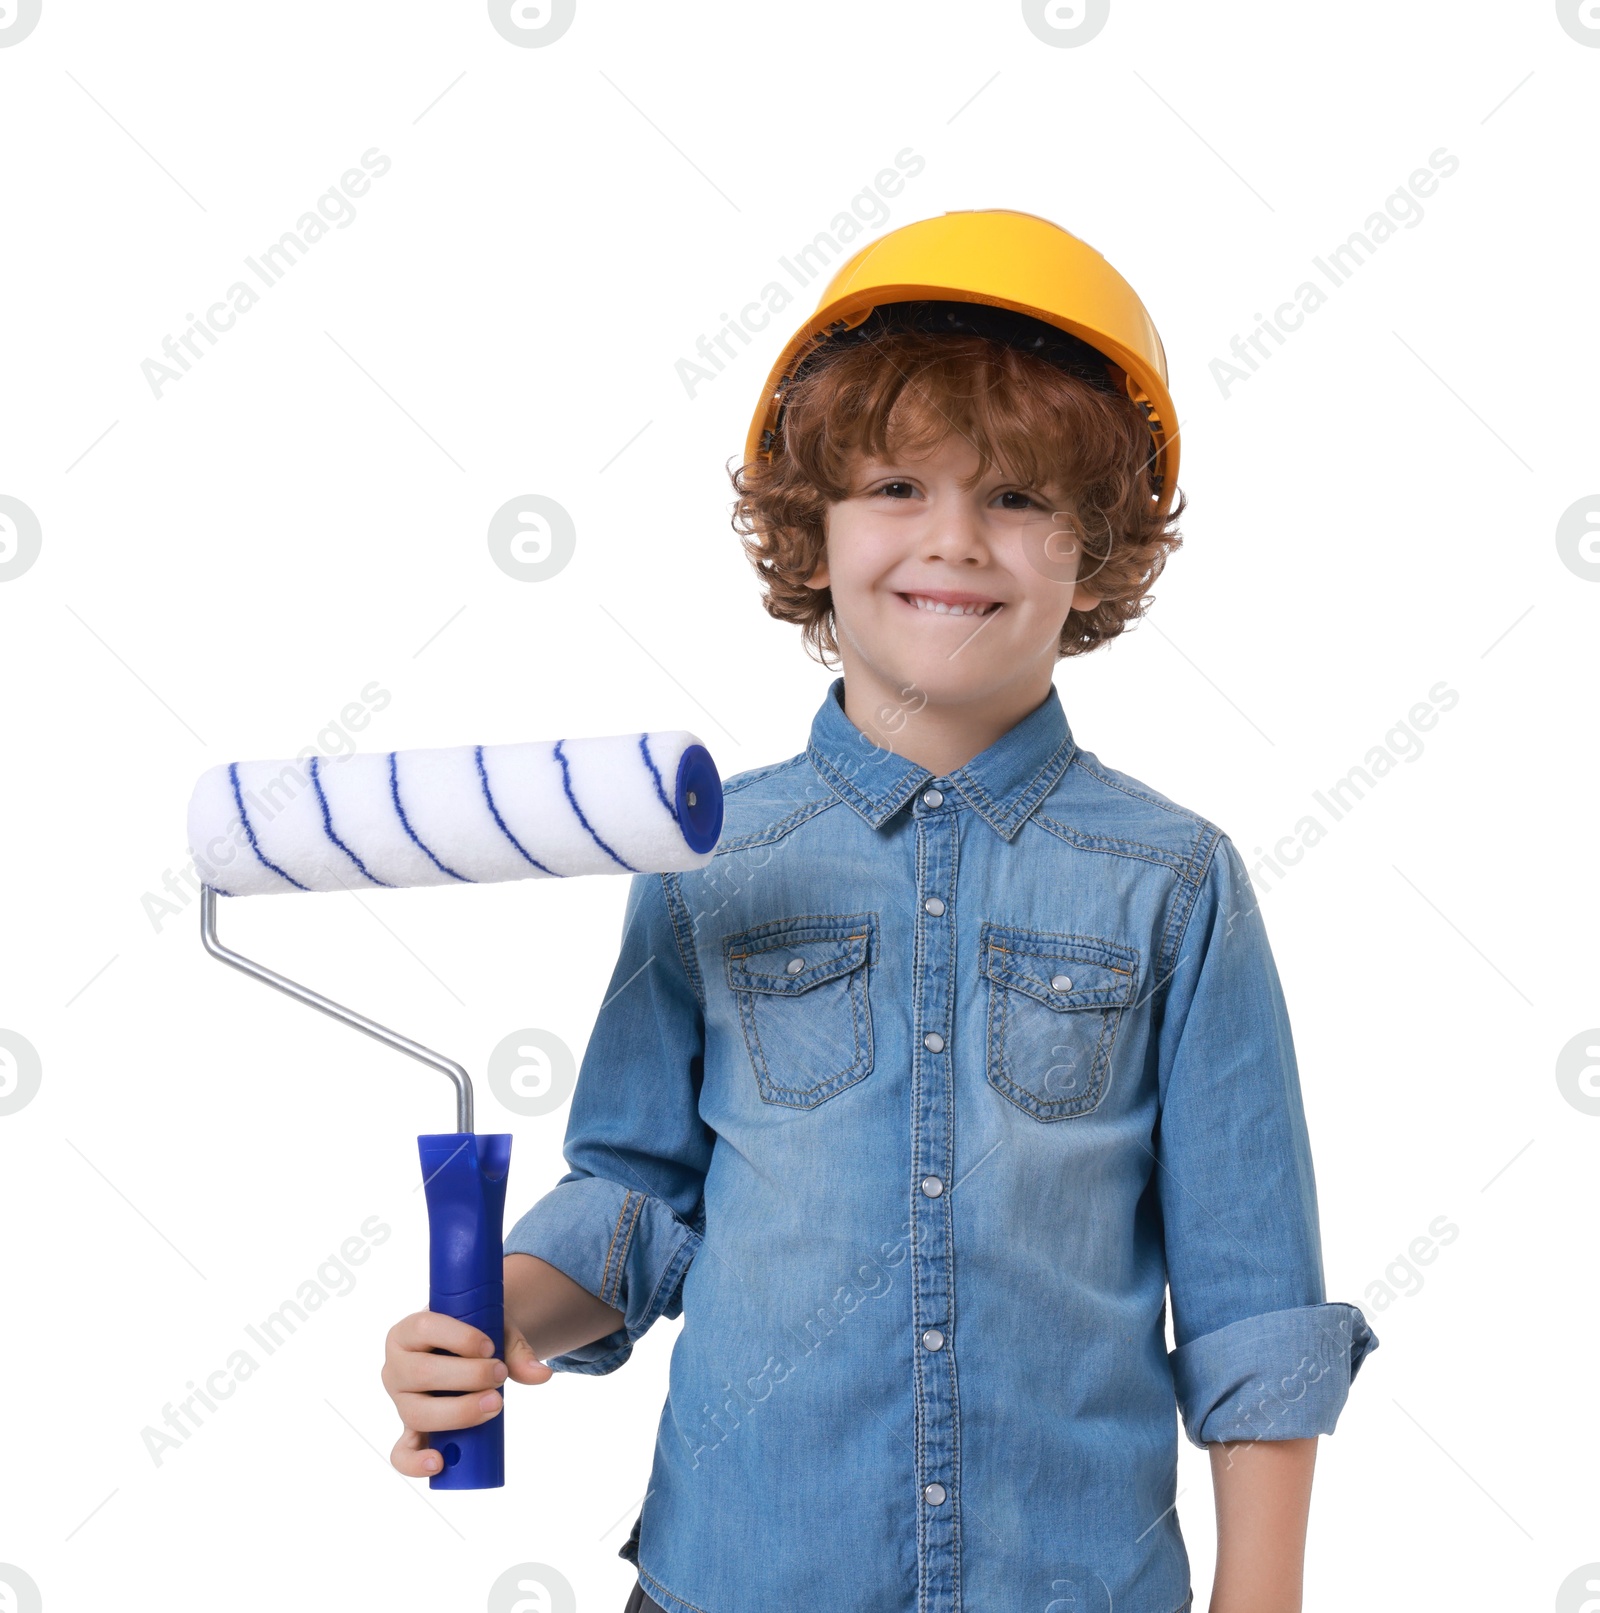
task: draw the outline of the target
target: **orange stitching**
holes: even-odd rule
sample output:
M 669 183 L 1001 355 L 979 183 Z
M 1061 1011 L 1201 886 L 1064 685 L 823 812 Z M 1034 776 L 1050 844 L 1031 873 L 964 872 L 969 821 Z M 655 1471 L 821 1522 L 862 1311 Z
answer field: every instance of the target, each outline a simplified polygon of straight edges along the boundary
M 631 1245 L 632 1239 L 645 1202 L 645 1195 L 639 1194 L 635 1199 L 633 1214 L 623 1239 L 623 1250 L 626 1251 Z M 619 1259 L 615 1274 L 616 1284 L 613 1293 L 613 1300 L 619 1297 L 624 1267 L 623 1259 Z
M 601 1293 L 599 1297 L 604 1298 L 611 1271 L 612 1256 L 615 1251 L 617 1238 L 621 1231 L 622 1223 L 627 1214 L 630 1201 L 633 1196 L 631 1190 L 625 1190 L 625 1197 L 619 1212 L 618 1222 L 614 1228 L 608 1248 L 602 1275 Z

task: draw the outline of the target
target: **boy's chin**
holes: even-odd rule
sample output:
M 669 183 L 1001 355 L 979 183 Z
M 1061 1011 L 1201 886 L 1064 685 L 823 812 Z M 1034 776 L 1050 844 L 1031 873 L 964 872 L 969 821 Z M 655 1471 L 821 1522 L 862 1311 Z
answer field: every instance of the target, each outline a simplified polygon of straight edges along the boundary
M 1012 683 L 1019 669 L 1014 663 L 998 664 L 986 645 L 981 652 L 977 644 L 970 644 L 954 656 L 938 650 L 902 654 L 893 658 L 893 673 L 888 681 L 896 688 L 913 688 L 932 704 L 962 705 L 981 700 Z

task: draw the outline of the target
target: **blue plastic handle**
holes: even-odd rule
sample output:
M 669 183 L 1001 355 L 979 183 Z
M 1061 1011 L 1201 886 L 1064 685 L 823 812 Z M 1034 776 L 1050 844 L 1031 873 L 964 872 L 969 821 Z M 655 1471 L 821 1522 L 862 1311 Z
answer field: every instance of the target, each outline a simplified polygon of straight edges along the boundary
M 497 1357 L 504 1356 L 503 1214 L 512 1137 L 508 1134 L 451 1133 L 418 1136 L 430 1229 L 430 1310 L 457 1318 L 482 1330 L 494 1343 Z M 429 1479 L 431 1489 L 465 1490 L 501 1487 L 504 1483 L 504 1407 L 495 1417 L 474 1427 L 428 1435 L 429 1445 L 442 1454 L 444 1467 Z

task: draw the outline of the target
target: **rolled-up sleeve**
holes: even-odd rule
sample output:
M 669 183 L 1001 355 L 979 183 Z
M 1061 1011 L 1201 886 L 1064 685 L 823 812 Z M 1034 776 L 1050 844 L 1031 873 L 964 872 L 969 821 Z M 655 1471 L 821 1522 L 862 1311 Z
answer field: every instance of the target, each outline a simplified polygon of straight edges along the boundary
M 703 1233 L 703 1184 L 714 1138 L 697 1112 L 705 1030 L 694 957 L 671 875 L 640 874 L 631 883 L 619 957 L 589 1040 L 573 1096 L 563 1148 L 569 1171 L 515 1223 L 503 1250 L 540 1257 L 623 1314 L 623 1326 L 605 1337 L 548 1360 L 558 1370 L 603 1375 L 626 1362 L 636 1341 L 659 1318 L 681 1315 L 681 1286 Z
M 1186 1436 L 1196 1445 L 1255 1439 L 1283 1440 L 1333 1432 L 1360 1363 L 1378 1343 L 1357 1306 L 1325 1300 L 1314 1172 L 1288 1015 L 1257 901 L 1234 844 L 1219 834 L 1187 919 L 1171 973 L 1159 1036 L 1161 1110 L 1157 1135 L 1158 1182 L 1175 1344 L 1169 1359 Z

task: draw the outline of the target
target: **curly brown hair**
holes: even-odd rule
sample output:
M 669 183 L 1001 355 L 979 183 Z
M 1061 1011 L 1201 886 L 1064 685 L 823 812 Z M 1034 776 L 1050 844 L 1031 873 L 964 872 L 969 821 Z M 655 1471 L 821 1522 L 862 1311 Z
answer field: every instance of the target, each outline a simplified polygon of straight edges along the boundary
M 1151 434 L 1135 402 L 1032 355 L 978 335 L 897 331 L 813 360 L 785 389 L 781 432 L 770 461 L 756 459 L 728 472 L 738 496 L 731 522 L 761 580 L 764 607 L 772 617 L 801 626 L 808 653 L 825 664 L 838 652 L 830 590 L 806 586 L 825 555 L 827 506 L 849 497 L 856 460 L 928 453 L 954 431 L 970 441 L 980 460 L 969 487 L 997 465 L 1026 486 L 1067 490 L 1084 559 L 1080 574 L 1102 598 L 1090 611 L 1070 610 L 1062 629 L 1059 657 L 1086 653 L 1113 639 L 1146 610 L 1151 586 L 1182 539 L 1176 524 L 1187 503 L 1180 491 L 1166 514 L 1157 495 Z

